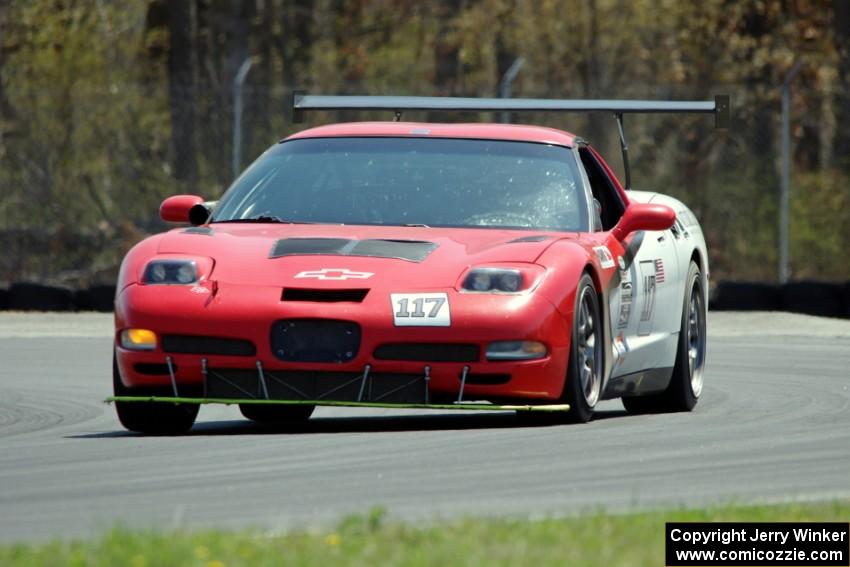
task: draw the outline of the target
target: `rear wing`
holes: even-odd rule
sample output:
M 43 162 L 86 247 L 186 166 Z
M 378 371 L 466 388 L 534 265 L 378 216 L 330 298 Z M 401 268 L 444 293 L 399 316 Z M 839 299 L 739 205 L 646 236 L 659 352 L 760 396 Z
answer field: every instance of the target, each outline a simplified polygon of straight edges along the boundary
M 730 99 L 728 95 L 717 95 L 714 100 L 696 101 L 613 100 L 542 99 L 486 98 L 397 96 L 342 96 L 310 95 L 295 90 L 292 97 L 293 122 L 301 122 L 304 111 L 335 110 L 383 110 L 399 114 L 405 111 L 437 111 L 492 112 L 609 112 L 614 114 L 639 113 L 701 113 L 714 114 L 716 128 L 728 128 L 730 121 Z
M 393 112 L 398 121 L 404 111 L 481 112 L 611 112 L 617 120 L 626 177 L 626 189 L 630 188 L 630 172 L 628 158 L 628 150 L 623 123 L 623 115 L 630 113 L 701 113 L 714 115 L 716 128 L 728 128 L 730 124 L 730 96 L 718 95 L 712 100 L 682 101 L 630 100 L 529 99 L 397 96 L 345 96 L 311 95 L 295 90 L 292 95 L 292 112 L 293 122 L 302 122 L 304 111 L 373 110 Z

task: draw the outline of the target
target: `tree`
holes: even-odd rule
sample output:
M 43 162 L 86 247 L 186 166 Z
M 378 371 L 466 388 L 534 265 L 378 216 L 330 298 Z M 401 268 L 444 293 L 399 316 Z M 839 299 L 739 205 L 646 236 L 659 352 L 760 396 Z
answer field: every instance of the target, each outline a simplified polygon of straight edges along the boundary
M 192 32 L 195 28 L 195 4 L 193 0 L 170 0 L 166 3 L 168 7 L 168 25 L 170 40 L 168 55 L 168 71 L 173 153 L 174 159 L 174 175 L 176 179 L 191 185 L 196 182 L 198 176 L 195 134 L 195 88 L 196 78 L 194 40 Z
M 850 69 L 850 3 L 845 0 L 833 0 L 832 4 L 833 8 L 834 36 L 835 48 L 838 53 L 837 73 L 838 77 L 838 86 L 835 97 L 836 121 L 840 126 L 836 133 L 834 141 L 834 154 L 839 157 L 845 167 L 850 167 L 850 120 Z

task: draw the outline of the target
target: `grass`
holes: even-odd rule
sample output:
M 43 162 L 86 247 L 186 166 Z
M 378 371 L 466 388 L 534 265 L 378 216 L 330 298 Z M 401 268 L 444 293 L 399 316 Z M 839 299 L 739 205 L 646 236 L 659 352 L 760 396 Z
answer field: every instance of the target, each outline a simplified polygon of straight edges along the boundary
M 256 531 L 184 531 L 170 532 L 134 531 L 118 528 L 93 541 L 54 542 L 45 544 L 14 544 L 0 547 L 0 564 L 6 567 L 27 566 L 124 566 L 135 567 L 180 566 L 205 567 L 303 565 L 482 565 L 569 565 L 656 566 L 664 564 L 664 524 L 668 521 L 848 521 L 850 517 L 850 500 L 827 503 L 737 507 L 729 506 L 696 510 L 676 510 L 612 516 L 601 513 L 573 518 L 536 520 L 494 519 L 463 519 L 420 528 L 407 524 L 386 522 L 382 509 L 374 509 L 365 515 L 345 519 L 333 531 L 313 532 L 303 531 L 271 535 Z

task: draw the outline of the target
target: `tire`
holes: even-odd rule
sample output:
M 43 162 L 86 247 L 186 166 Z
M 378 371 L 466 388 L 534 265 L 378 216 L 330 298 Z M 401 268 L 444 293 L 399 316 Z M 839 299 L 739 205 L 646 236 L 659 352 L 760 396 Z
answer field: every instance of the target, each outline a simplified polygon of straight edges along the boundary
M 622 402 L 625 409 L 632 414 L 637 414 L 658 413 L 663 412 L 664 405 L 661 395 L 646 395 L 644 396 L 626 397 L 622 398 Z
M 248 419 L 259 423 L 292 425 L 306 422 L 310 417 L 315 409 L 315 406 L 307 405 L 281 405 L 239 404 L 241 414 Z
M 141 402 L 124 402 L 116 401 L 115 406 L 119 421 L 127 430 L 152 435 L 177 435 L 187 432 L 193 425 L 199 411 L 199 404 L 184 404 Z M 141 391 L 123 386 L 115 357 L 113 355 L 113 390 L 115 396 L 153 395 L 158 392 Z
M 586 423 L 592 418 L 595 406 L 601 395 L 601 380 L 604 364 L 604 341 L 602 333 L 602 320 L 598 297 L 591 275 L 585 273 L 580 280 L 576 292 L 571 333 L 569 361 L 562 395 L 558 402 L 568 404 L 571 408 L 567 413 L 555 412 L 538 412 L 520 411 L 516 412 L 517 418 L 523 425 L 550 425 L 562 423 Z
M 621 399 L 625 409 L 631 413 L 651 413 L 691 411 L 695 406 L 702 391 L 704 367 L 706 356 L 706 309 L 702 275 L 696 263 L 691 261 L 687 274 L 679 337 L 679 342 L 671 381 L 666 390 L 661 394 L 638 397 L 629 397 Z
M 593 415 L 594 409 L 601 396 L 602 375 L 604 370 L 604 351 L 603 322 L 597 293 L 591 276 L 585 272 L 577 287 L 573 316 L 568 369 L 562 398 L 563 402 L 570 405 L 570 410 L 565 415 L 567 421 L 575 423 L 589 422 Z

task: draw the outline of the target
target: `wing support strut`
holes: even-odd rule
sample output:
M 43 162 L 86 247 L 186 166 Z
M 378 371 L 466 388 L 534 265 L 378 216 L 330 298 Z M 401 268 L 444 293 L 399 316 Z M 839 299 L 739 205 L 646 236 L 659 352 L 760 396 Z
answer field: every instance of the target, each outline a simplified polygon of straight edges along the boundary
M 628 156 L 628 145 L 625 137 L 623 113 L 619 112 L 614 114 L 618 127 L 624 170 L 625 180 L 625 189 L 627 190 L 631 189 L 631 178 L 629 161 Z

